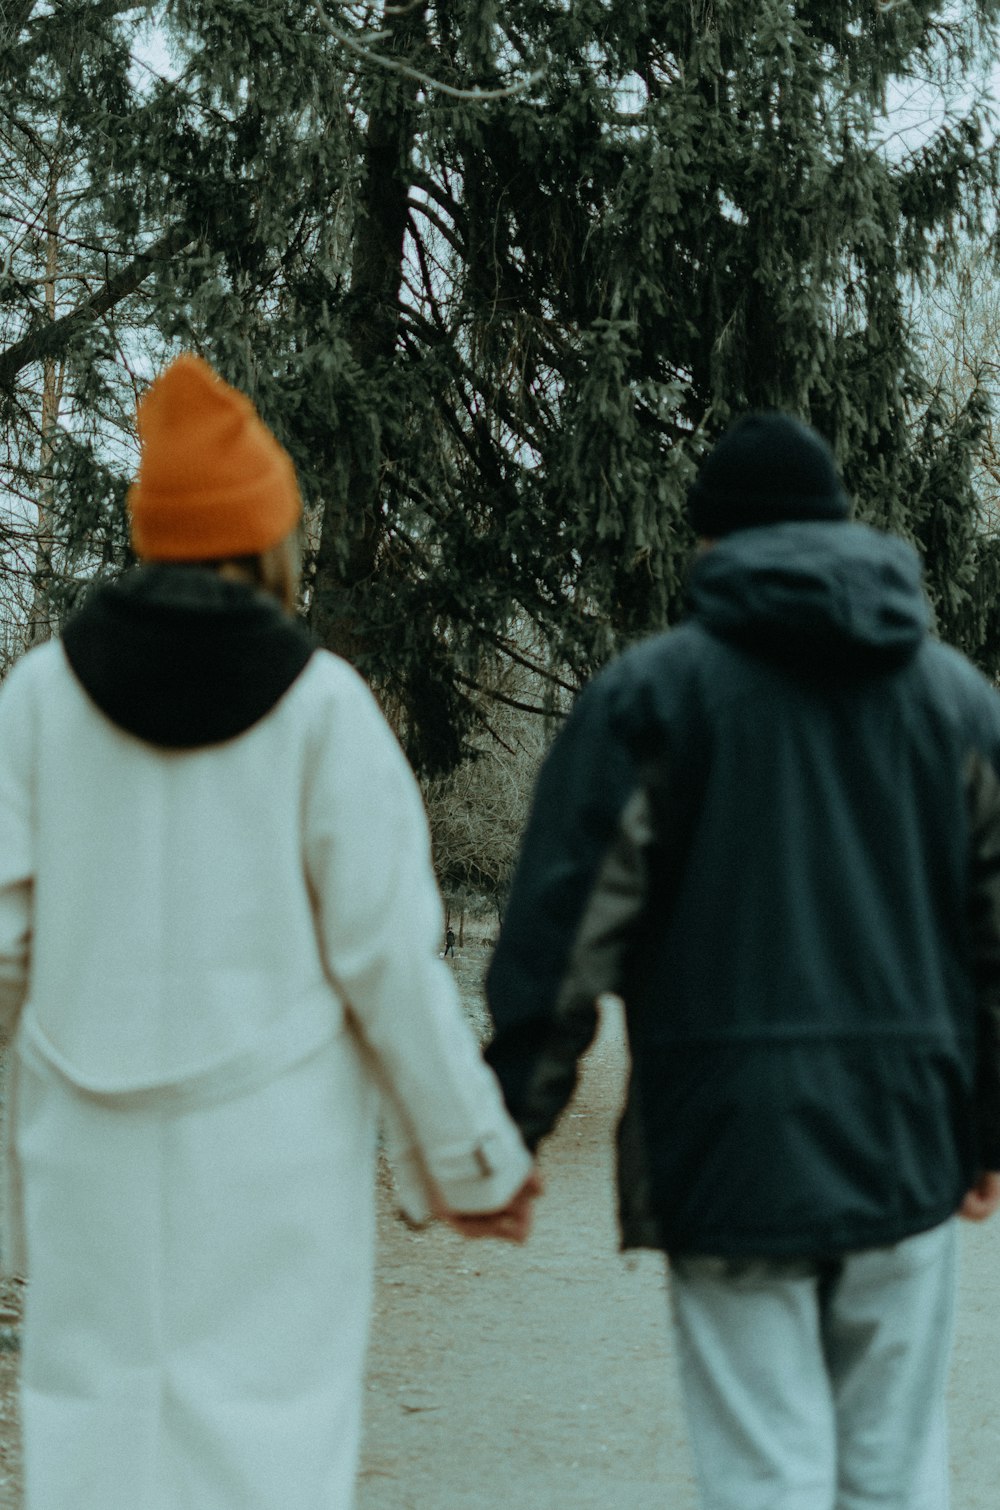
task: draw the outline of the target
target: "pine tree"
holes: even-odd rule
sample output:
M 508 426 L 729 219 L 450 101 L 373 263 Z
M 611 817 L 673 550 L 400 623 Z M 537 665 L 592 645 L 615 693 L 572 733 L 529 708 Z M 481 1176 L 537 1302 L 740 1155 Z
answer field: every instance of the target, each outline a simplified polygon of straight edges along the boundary
M 181 0 L 151 9 L 172 41 L 172 65 L 159 76 L 137 63 L 147 9 L 118 0 L 7 0 L 0 60 L 4 214 L 43 226 L 42 180 L 27 210 L 10 186 L 37 146 L 61 136 L 67 168 L 56 305 L 47 305 L 39 246 L 17 241 L 0 274 L 0 407 L 32 470 L 41 453 L 24 439 L 50 360 L 63 374 L 62 422 L 51 443 L 51 487 L 67 568 L 123 558 L 122 497 L 131 452 L 117 425 L 139 377 L 179 345 L 194 345 L 251 394 L 297 460 L 309 508 L 313 550 L 309 613 L 316 632 L 372 678 L 422 767 L 447 770 L 502 679 L 488 667 L 526 657 L 553 691 L 584 679 L 617 647 L 678 614 L 690 544 L 682 504 L 697 458 L 736 410 L 783 405 L 814 421 L 834 442 L 862 516 L 907 533 L 924 553 L 940 626 L 992 669 L 1000 665 L 1000 629 L 990 608 L 996 568 L 979 532 L 972 470 L 985 417 L 978 395 L 956 408 L 938 401 L 911 332 L 909 288 L 931 278 L 988 213 L 998 167 L 975 71 L 995 47 L 999 0 L 878 5 L 846 0 L 430 0 L 373 8 L 308 0 Z M 903 87 L 931 88 L 940 123 L 916 144 L 887 140 L 885 109 Z

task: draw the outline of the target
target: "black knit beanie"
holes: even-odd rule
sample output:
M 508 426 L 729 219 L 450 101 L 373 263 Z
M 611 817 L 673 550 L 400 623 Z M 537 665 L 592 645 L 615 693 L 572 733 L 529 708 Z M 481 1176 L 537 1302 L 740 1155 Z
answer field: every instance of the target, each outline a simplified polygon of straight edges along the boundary
M 715 538 L 736 530 L 791 520 L 840 520 L 848 517 L 850 506 L 829 447 L 815 431 L 787 413 L 748 413 L 733 423 L 706 458 L 688 495 L 688 516 L 698 536 Z

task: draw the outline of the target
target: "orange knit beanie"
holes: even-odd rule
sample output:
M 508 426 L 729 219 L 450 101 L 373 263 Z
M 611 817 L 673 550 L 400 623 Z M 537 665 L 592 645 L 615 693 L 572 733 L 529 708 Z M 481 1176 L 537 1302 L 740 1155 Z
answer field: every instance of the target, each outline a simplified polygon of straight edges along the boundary
M 191 561 L 221 559 L 258 554 L 274 546 L 291 532 L 301 516 L 301 502 L 292 460 L 258 416 L 250 400 L 224 382 L 204 360 L 192 354 L 182 354 L 150 386 L 137 410 L 141 452 L 138 475 L 128 495 L 133 548 L 145 560 Z

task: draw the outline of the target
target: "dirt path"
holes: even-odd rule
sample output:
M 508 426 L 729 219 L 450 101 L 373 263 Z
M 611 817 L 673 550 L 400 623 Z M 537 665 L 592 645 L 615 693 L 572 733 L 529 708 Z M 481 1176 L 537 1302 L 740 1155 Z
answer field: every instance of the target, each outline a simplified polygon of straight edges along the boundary
M 366 1399 L 367 1427 L 357 1510 L 492 1510 L 503 1502 L 538 1510 L 697 1510 L 669 1334 L 663 1266 L 652 1253 L 628 1261 L 617 1253 L 612 1203 L 611 1136 L 625 1069 L 620 1017 L 611 1011 L 590 1054 L 574 1104 L 544 1152 L 547 1195 L 539 1205 L 536 1232 L 522 1251 L 495 1244 L 467 1244 L 446 1230 L 410 1234 L 383 1205 L 380 1237 L 379 1286 Z M 983 1228 L 963 1227 L 963 1271 L 951 1391 L 953 1510 L 997 1510 L 996 1466 L 1000 1461 L 1000 1218 Z
M 671 1369 L 663 1265 L 652 1253 L 627 1260 L 617 1253 L 611 1182 L 611 1133 L 625 1066 L 620 1039 L 612 1018 L 591 1052 L 575 1102 L 544 1151 L 543 1169 L 548 1187 L 531 1241 L 523 1250 L 498 1243 L 467 1243 L 446 1229 L 411 1234 L 383 1208 L 380 1235 L 379 1284 L 366 1399 L 367 1423 L 357 1510 L 476 1510 L 512 1501 L 524 1510 L 694 1510 L 695 1502 Z
M 543 1165 L 548 1187 L 529 1246 L 466 1243 L 444 1228 L 414 1235 L 393 1216 L 388 1193 L 382 1190 L 376 1308 L 366 1391 L 366 1429 L 356 1510 L 492 1510 L 507 1502 L 532 1510 L 697 1510 L 669 1336 L 664 1268 L 652 1253 L 627 1261 L 615 1249 L 610 1142 L 625 1069 L 620 1020 L 611 1012 L 587 1061 L 575 1103 L 545 1150 Z M 996 1466 L 1000 1459 L 1000 1218 L 985 1228 L 963 1228 L 964 1263 L 951 1394 L 954 1510 L 997 1510 Z M 0 1510 L 19 1510 L 19 1461 L 15 1412 L 16 1356 L 0 1350 Z M 18 1291 L 8 1286 L 0 1295 L 0 1321 L 11 1322 Z M 456 970 L 464 986 L 479 974 L 479 960 L 459 958 Z M 0 1326 L 0 1342 L 15 1329 Z

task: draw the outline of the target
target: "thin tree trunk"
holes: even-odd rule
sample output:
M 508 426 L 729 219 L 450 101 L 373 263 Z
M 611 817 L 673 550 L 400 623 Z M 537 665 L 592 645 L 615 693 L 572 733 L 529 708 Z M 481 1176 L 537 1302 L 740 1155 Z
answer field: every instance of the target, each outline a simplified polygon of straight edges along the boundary
M 415 82 L 405 79 L 382 80 L 369 117 L 364 174 L 354 240 L 347 335 L 351 351 L 362 374 L 367 375 L 390 362 L 395 352 L 399 325 L 399 297 L 403 276 L 404 241 L 412 176 L 411 158 L 415 134 Z M 379 507 L 380 478 L 385 458 L 377 427 L 373 426 L 367 438 L 353 436 L 346 483 L 340 496 L 326 501 L 315 563 L 315 580 L 308 619 L 323 644 L 353 659 L 363 647 L 357 609 L 357 598 L 376 568 L 382 525 Z M 400 55 L 410 54 L 426 33 L 426 5 L 396 7 L 386 0 L 382 24 L 390 36 L 384 49 Z
M 36 525 L 36 549 L 31 606 L 25 639 L 27 648 L 50 639 L 53 631 L 52 587 L 54 534 L 53 507 L 53 477 L 54 441 L 61 399 L 62 367 L 51 354 L 43 359 L 43 381 L 41 405 L 38 490 Z M 50 168 L 46 213 L 46 254 L 45 305 L 48 322 L 55 323 L 57 302 L 59 205 L 58 194 L 58 166 L 54 161 Z

